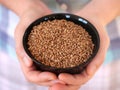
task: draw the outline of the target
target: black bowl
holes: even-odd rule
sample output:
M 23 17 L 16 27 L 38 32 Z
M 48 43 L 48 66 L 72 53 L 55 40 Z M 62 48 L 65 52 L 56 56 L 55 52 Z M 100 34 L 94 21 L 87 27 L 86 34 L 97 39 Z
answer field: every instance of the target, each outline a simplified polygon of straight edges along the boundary
M 28 55 L 33 61 L 38 70 L 45 71 L 53 72 L 54 73 L 58 75 L 58 74 L 63 73 L 77 74 L 82 72 L 86 67 L 93 59 L 97 53 L 99 48 L 100 42 L 99 34 L 98 33 L 95 27 L 87 20 L 79 16 L 73 15 L 74 14 L 62 13 L 58 13 L 54 14 L 48 15 L 38 19 L 31 24 L 26 30 L 23 37 L 23 45 L 25 50 Z M 28 45 L 27 44 L 28 40 L 28 36 L 30 33 L 33 27 L 40 24 L 42 22 L 50 20 L 51 21 L 56 19 L 58 20 L 63 19 L 64 19 L 68 21 L 71 21 L 78 25 L 81 25 L 89 34 L 90 35 L 92 36 L 92 40 L 95 46 L 93 52 L 93 53 L 89 59 L 85 62 L 77 66 L 68 68 L 57 68 L 49 66 L 47 66 L 36 60 L 32 55 L 28 49 Z

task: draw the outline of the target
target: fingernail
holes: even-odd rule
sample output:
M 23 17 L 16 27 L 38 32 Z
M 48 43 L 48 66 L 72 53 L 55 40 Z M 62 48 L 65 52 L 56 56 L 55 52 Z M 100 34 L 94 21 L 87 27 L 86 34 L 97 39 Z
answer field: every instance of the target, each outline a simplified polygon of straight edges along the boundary
M 25 65 L 29 67 L 30 65 L 30 61 L 26 58 L 28 57 L 24 57 L 23 60 L 25 64 Z

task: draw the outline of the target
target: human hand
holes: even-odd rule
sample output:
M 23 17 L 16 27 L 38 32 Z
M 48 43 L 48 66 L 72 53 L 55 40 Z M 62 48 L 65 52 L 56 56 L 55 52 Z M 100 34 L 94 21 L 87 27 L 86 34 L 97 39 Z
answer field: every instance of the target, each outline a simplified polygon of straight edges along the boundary
M 104 28 L 104 24 L 101 23 L 101 22 L 96 15 L 92 14 L 91 15 L 85 14 L 84 15 L 84 11 L 80 11 L 79 13 L 75 13 L 78 15 L 84 18 L 85 18 L 89 21 L 95 26 L 98 31 L 100 38 L 100 46 L 99 50 L 97 54 L 92 61 L 85 69 L 81 74 L 77 74 L 73 75 L 65 73 L 60 74 L 58 77 L 58 79 L 66 83 L 67 84 L 62 85 L 64 84 L 55 84 L 51 86 L 53 87 L 50 87 L 50 90 L 78 90 L 81 86 L 87 82 L 93 77 L 95 73 L 101 65 L 103 62 L 105 58 L 106 53 L 109 45 L 109 38 Z
M 39 18 L 43 16 L 51 13 L 51 12 L 44 4 L 40 3 L 40 1 L 38 0 L 38 1 L 36 4 L 34 0 L 35 6 L 34 5 L 30 5 L 28 9 L 22 14 L 20 14 L 20 19 L 19 23 L 16 28 L 15 33 L 16 48 L 16 52 L 21 66 L 22 68 L 22 70 L 25 76 L 28 81 L 39 85 L 50 86 L 54 84 L 54 83 L 58 83 L 59 82 L 60 84 L 60 81 L 58 81 L 56 75 L 52 73 L 48 72 L 41 72 L 36 70 L 35 66 L 34 66 L 32 61 L 26 54 L 23 48 L 22 41 L 23 35 L 26 29 L 29 25 L 30 24 L 35 20 L 38 18 Z

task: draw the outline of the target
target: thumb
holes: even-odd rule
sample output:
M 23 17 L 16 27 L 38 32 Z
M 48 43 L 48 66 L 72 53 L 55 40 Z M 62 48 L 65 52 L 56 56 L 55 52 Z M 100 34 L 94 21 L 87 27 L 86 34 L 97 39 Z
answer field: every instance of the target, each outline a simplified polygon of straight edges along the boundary
M 23 45 L 22 41 L 24 33 L 28 25 L 25 24 L 27 23 L 28 24 L 26 20 L 26 22 L 22 22 L 22 19 L 17 26 L 15 31 L 14 34 L 15 41 L 16 47 L 16 53 L 21 65 L 24 66 L 24 65 L 28 67 L 32 66 L 33 62 L 32 61 L 26 53 L 23 47 Z
M 19 59 L 19 61 L 22 66 L 24 65 L 28 67 L 31 67 L 33 65 L 33 61 L 27 56 L 29 55 L 26 55 L 25 51 L 22 49 L 24 48 L 16 47 L 16 53 Z

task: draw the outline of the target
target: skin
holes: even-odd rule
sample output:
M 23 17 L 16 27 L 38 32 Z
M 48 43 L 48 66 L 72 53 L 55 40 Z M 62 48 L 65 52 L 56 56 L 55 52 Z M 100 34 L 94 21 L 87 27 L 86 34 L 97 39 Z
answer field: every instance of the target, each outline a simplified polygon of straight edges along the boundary
M 75 14 L 83 17 L 90 21 L 97 29 L 100 36 L 100 48 L 97 54 L 93 60 L 81 74 L 72 75 L 70 74 L 63 73 L 58 76 L 58 77 L 54 74 L 50 72 L 43 72 L 37 71 L 33 64 L 32 60 L 28 57 L 23 48 L 22 42 L 22 38 L 24 33 L 26 29 L 30 24 L 31 23 L 38 18 L 39 18 L 45 15 L 53 13 L 48 9 L 46 5 L 39 0 L 13 0 L 8 3 L 7 0 L 0 0 L 0 4 L 1 3 L 16 13 L 20 18 L 19 24 L 17 26 L 15 32 L 16 50 L 17 55 L 22 69 L 25 76 L 28 81 L 39 85 L 49 86 L 49 90 L 77 90 L 84 84 L 92 78 L 103 62 L 108 48 L 109 46 L 109 38 L 104 28 L 107 24 L 113 20 L 116 16 L 120 15 L 120 5 L 119 7 L 120 0 L 92 0 L 86 7 L 81 10 L 77 12 L 73 13 Z

